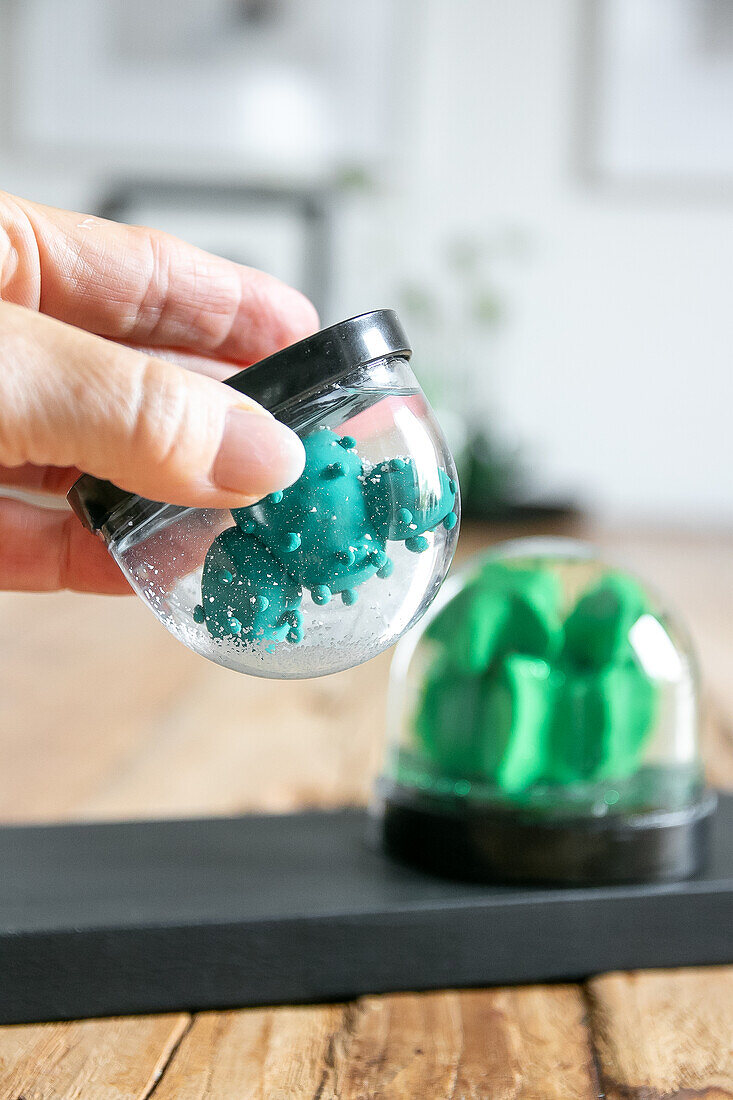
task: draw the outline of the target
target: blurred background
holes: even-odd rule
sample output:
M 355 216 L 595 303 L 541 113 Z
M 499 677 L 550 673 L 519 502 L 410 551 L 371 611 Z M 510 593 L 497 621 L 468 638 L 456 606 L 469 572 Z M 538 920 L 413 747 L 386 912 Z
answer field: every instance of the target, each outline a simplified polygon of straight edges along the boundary
M 518 502 L 576 506 L 601 516 L 733 526 L 733 453 L 729 425 L 733 394 L 733 4 L 725 0 L 252 0 L 6 0 L 0 7 L 0 167 L 3 188 L 43 202 L 162 227 L 293 282 L 315 298 L 324 323 L 386 304 L 400 308 L 415 346 L 415 361 L 459 451 L 468 508 L 490 514 Z
M 730 741 L 733 490 L 733 1 L 721 0 L 4 0 L 0 4 L 0 186 L 33 200 L 169 230 L 213 251 L 273 272 L 311 295 L 325 324 L 377 307 L 397 307 L 413 340 L 415 367 L 437 408 L 459 460 L 466 512 L 484 523 L 463 528 L 463 554 L 500 536 L 503 523 L 551 530 L 569 519 L 669 592 L 693 627 L 706 675 L 727 715 L 714 736 Z M 193 656 L 166 634 L 140 603 L 87 597 L 3 595 L 0 640 L 0 811 L 5 818 L 216 812 L 365 800 L 378 763 L 388 658 L 323 681 L 281 684 L 236 677 Z

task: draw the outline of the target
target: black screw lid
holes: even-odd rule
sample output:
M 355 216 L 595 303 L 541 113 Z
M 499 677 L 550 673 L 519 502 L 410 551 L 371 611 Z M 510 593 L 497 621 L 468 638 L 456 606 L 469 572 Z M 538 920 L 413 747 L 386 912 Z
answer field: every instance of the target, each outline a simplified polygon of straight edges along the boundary
M 394 310 L 377 310 L 345 320 L 318 332 L 260 361 L 226 380 L 226 384 L 256 401 L 277 416 L 280 408 L 342 377 L 360 366 L 388 356 L 400 355 L 409 359 L 412 350 L 399 320 Z M 110 519 L 126 504 L 124 523 L 129 528 L 153 514 L 161 505 L 122 490 L 112 483 L 84 474 L 75 482 L 67 496 L 70 506 L 86 528 L 96 533 L 110 536 L 115 528 Z
M 277 408 L 291 400 L 300 398 L 331 381 L 335 381 L 354 368 L 385 357 L 399 354 L 409 359 L 412 351 L 399 319 L 393 310 L 377 310 L 348 319 L 320 331 L 262 360 L 227 380 L 227 384 L 255 400 L 276 415 Z

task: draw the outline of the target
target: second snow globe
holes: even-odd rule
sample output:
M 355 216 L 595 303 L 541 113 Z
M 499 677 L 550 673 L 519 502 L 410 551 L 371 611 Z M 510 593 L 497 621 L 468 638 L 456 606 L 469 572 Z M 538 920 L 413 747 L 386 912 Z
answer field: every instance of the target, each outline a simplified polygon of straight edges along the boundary
M 482 880 L 542 881 L 579 884 L 672 879 L 692 875 L 704 856 L 707 824 L 716 798 L 705 790 L 699 752 L 698 689 L 695 662 L 687 635 L 654 591 L 634 575 L 606 561 L 589 545 L 562 539 L 527 539 L 506 544 L 471 562 L 447 584 L 426 619 L 399 644 L 393 664 L 388 713 L 387 758 L 379 790 L 384 842 L 393 855 L 438 873 Z

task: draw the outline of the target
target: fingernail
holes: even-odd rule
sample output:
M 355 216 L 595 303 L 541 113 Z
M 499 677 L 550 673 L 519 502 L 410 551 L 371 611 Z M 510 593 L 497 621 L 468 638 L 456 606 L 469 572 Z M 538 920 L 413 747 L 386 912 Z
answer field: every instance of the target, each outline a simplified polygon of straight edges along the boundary
M 212 468 L 211 478 L 219 488 L 257 498 L 292 484 L 302 473 L 305 458 L 303 445 L 295 433 L 269 415 L 233 408 L 227 413 L 221 444 Z

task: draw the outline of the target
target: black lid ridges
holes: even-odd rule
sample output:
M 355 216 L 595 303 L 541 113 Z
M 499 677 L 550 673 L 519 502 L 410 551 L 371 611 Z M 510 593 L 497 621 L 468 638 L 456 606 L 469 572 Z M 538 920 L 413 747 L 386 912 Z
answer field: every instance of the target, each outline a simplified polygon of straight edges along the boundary
M 369 312 L 332 325 L 256 363 L 226 380 L 226 384 L 256 401 L 275 415 L 280 407 L 338 379 L 358 367 L 388 356 L 401 355 L 409 359 L 411 349 L 399 319 L 393 310 L 384 309 Z M 70 506 L 86 528 L 96 533 L 111 534 L 110 520 L 126 503 L 124 522 L 127 527 L 134 526 L 163 506 L 120 489 L 110 482 L 84 474 L 72 487 L 67 497 Z
M 331 381 L 335 381 L 354 368 L 385 357 L 400 354 L 409 359 L 412 350 L 399 320 L 394 310 L 377 310 L 348 319 L 320 331 L 262 360 L 227 380 L 227 384 L 250 397 L 272 412 L 288 401 L 301 397 Z

